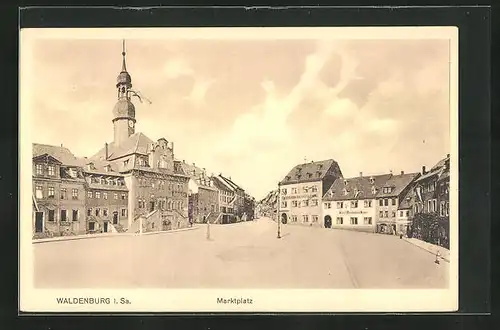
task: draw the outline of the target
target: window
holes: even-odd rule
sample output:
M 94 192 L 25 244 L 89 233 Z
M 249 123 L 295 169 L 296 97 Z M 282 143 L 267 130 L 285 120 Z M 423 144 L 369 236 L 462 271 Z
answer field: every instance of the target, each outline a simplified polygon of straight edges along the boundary
M 287 190 L 285 187 L 283 190 L 282 188 L 282 193 L 283 195 L 287 195 Z
M 393 218 L 396 217 L 396 211 L 392 211 L 392 216 Z
M 49 210 L 48 213 L 48 221 L 52 221 L 51 222 L 55 221 L 55 211 L 53 210 Z
M 317 223 L 318 221 L 318 216 L 317 215 L 313 215 L 312 217 L 312 221 L 313 223 Z
M 432 201 L 430 200 L 428 200 L 427 204 L 427 208 L 428 212 L 433 212 L 431 211 L 432 205 Z
M 72 210 L 72 221 L 78 221 L 78 210 Z
M 66 192 L 66 188 L 61 188 L 60 198 L 63 199 L 67 199 Z
M 309 200 L 303 200 L 302 202 L 303 206 L 308 206 L 309 204 Z
M 292 222 L 297 222 L 297 216 L 296 215 L 292 215 L 291 219 L 292 217 Z
M 343 202 L 337 202 L 337 208 L 341 209 L 342 207 L 343 209 Z
M 153 230 L 154 229 L 155 223 L 153 221 L 152 226 Z
M 303 222 L 306 223 L 310 220 L 308 220 L 308 215 L 303 215 Z
M 390 217 L 388 215 L 388 211 L 384 211 L 384 217 L 386 218 Z
M 365 208 L 369 208 L 372 207 L 372 201 L 370 200 L 365 200 L 364 202 L 364 206 Z
M 388 206 L 388 202 L 389 200 L 388 199 L 384 199 L 384 206 Z
M 381 198 L 379 201 L 379 206 L 383 206 L 383 201 Z
M 39 199 L 43 198 L 43 187 L 41 186 L 36 186 L 35 189 L 35 196 L 38 200 Z
M 292 202 L 292 207 L 297 207 L 298 206 L 298 202 L 295 200 L 293 201 Z
M 103 192 L 103 199 L 107 200 L 108 198 L 108 193 L 107 192 Z
M 358 223 L 358 221 L 357 217 L 351 217 L 350 220 L 350 224 L 353 225 L 357 225 Z
M 291 188 L 291 193 L 293 194 L 297 194 L 297 188 Z
M 61 210 L 61 214 L 60 221 L 64 222 L 67 221 L 67 211 L 65 210 Z
M 42 164 L 36 164 L 35 167 L 35 171 L 37 175 L 42 175 L 43 173 L 43 169 Z
M 408 209 L 406 212 L 406 217 L 409 217 L 410 212 Z
M 87 209 L 87 216 L 91 216 L 92 214 L 92 208 L 88 208 L 90 209 Z
M 93 222 L 89 222 L 89 230 L 91 231 L 95 230 L 95 223 Z
M 54 187 L 49 187 L 48 190 L 48 198 L 54 198 L 55 196 L 55 191 Z
M 126 194 L 124 193 L 121 194 L 121 199 L 124 200 L 126 200 Z
M 313 192 L 317 192 L 318 190 L 317 186 L 312 186 L 311 191 Z
M 287 201 L 282 201 L 281 203 L 281 207 L 286 208 L 287 208 Z
M 403 217 L 403 213 L 405 212 L 401 211 L 400 212 L 400 217 Z
M 303 187 L 303 192 L 307 193 L 309 189 L 308 187 Z
M 118 198 L 118 193 L 114 193 L 114 199 L 117 200 Z
M 392 205 L 396 205 L 396 198 L 392 198 Z
M 123 163 L 124 168 L 125 167 L 128 166 L 129 160 L 125 160 Z
M 317 206 L 318 204 L 318 200 L 317 199 L 313 199 L 311 202 L 312 206 Z
M 123 217 L 127 216 L 127 209 L 121 209 L 121 216 Z
M 48 175 L 51 176 L 55 176 L 55 166 L 51 165 L 50 165 L 46 168 L 48 168 Z
M 98 191 L 95 192 L 95 197 L 96 199 L 100 199 L 101 195 L 102 194 Z
M 326 209 L 330 209 L 331 208 L 331 204 L 329 201 L 328 203 L 324 203 L 324 208 Z
M 93 198 L 93 194 L 92 191 L 88 191 L 88 198 Z
M 96 208 L 95 211 L 95 215 L 98 216 L 100 215 L 100 208 Z
M 449 202 L 445 202 L 446 207 L 445 208 L 445 216 L 449 216 Z
M 103 216 L 107 217 L 108 215 L 108 210 L 109 209 L 105 208 L 103 210 Z
M 380 211 L 379 213 L 379 217 L 382 218 L 383 218 L 384 214 L 383 215 L 383 211 Z
M 436 212 L 437 210 L 437 200 L 435 199 L 431 202 L 433 202 L 433 212 Z
M 372 218 L 370 217 L 364 217 L 364 224 L 367 225 L 371 225 L 372 223 Z
M 357 208 L 358 206 L 358 201 L 351 201 L 351 208 Z
M 336 220 L 336 224 L 341 225 L 343 224 L 343 218 L 341 217 L 337 217 Z
M 72 190 L 72 199 L 76 200 L 77 198 L 78 200 L 78 189 L 74 188 Z

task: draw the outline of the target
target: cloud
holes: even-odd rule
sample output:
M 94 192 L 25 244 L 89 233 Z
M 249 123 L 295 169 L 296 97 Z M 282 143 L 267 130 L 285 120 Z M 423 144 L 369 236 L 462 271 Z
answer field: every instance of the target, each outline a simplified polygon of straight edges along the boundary
M 174 79 L 183 75 L 192 75 L 193 71 L 185 60 L 180 58 L 176 58 L 172 59 L 169 59 L 165 64 L 163 69 L 165 74 L 168 79 Z

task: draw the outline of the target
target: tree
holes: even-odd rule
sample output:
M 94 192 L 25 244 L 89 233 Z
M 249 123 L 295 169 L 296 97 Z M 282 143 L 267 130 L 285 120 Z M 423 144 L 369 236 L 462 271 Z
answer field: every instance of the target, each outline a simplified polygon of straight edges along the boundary
M 439 245 L 449 249 L 449 219 L 446 217 L 441 217 L 436 213 L 417 213 L 414 217 L 411 226 L 410 225 L 408 236 L 411 237 L 422 240 L 429 243 Z

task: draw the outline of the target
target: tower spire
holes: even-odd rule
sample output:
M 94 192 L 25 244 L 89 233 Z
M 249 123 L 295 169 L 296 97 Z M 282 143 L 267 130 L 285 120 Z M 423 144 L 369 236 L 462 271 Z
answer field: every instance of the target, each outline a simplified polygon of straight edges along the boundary
M 123 59 L 122 64 L 122 72 L 127 72 L 126 67 L 126 62 L 125 55 L 126 57 L 125 45 L 125 41 L 123 38 L 122 43 L 122 55 Z

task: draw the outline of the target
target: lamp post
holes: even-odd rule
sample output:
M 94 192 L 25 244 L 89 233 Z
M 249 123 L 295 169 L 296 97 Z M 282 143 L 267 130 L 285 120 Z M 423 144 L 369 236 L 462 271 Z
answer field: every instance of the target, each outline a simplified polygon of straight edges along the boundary
M 279 213 L 280 206 L 280 194 L 281 196 L 280 182 L 278 182 L 278 187 L 277 204 L 277 238 L 280 239 L 281 237 L 281 229 L 280 212 Z

